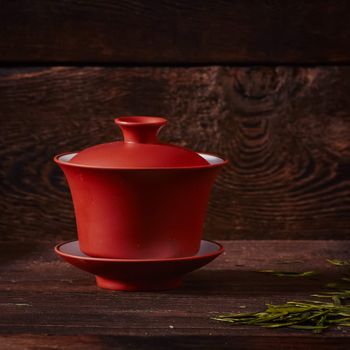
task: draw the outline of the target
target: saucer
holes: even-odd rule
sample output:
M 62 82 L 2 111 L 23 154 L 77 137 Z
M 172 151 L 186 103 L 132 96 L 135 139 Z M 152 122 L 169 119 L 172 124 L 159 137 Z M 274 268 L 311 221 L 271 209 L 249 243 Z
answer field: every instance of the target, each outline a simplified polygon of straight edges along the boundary
M 69 263 L 96 276 L 97 285 L 102 288 L 116 290 L 134 291 L 161 290 L 177 288 L 181 285 L 183 275 L 200 268 L 212 261 L 222 253 L 225 249 L 219 244 L 212 241 L 202 240 L 199 251 L 196 255 L 187 257 L 160 259 L 121 259 L 97 258 L 88 256 L 81 252 L 79 246 L 79 242 L 77 240 L 58 244 L 55 248 L 55 252 Z

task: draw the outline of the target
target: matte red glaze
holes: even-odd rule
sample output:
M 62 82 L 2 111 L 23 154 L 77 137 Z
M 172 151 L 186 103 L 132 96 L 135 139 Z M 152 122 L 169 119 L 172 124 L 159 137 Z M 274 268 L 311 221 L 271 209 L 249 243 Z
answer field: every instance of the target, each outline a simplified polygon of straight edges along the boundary
M 129 259 L 110 259 L 96 258 L 85 256 L 79 249 L 77 241 L 73 241 L 60 244 L 55 247 L 56 253 L 69 263 L 83 270 L 96 275 L 97 285 L 102 288 L 117 290 L 138 291 L 170 289 L 180 287 L 182 276 L 207 264 L 213 260 L 224 251 L 223 247 L 218 243 L 207 241 L 202 241 L 200 252 L 194 256 L 182 258 L 164 259 L 135 260 Z
M 159 143 L 157 139 L 157 135 L 166 122 L 165 118 L 153 117 L 121 117 L 114 120 L 121 129 L 124 137 L 124 142 L 118 141 L 93 146 L 81 151 L 69 161 L 72 163 L 82 165 L 98 167 L 119 168 L 148 168 L 171 167 L 197 166 L 206 165 L 209 163 L 197 154 L 197 153 L 182 147 Z
M 227 162 L 220 160 L 211 164 L 197 153 L 179 148 L 181 154 L 190 154 L 187 160 L 191 166 L 170 166 L 178 163 L 175 156 L 168 152 L 157 151 L 159 163 L 169 162 L 163 167 L 149 167 L 149 168 L 104 166 L 99 163 L 92 165 L 85 165 L 74 163 L 75 157 L 70 160 L 56 155 L 55 159 L 65 174 L 71 191 L 75 210 L 78 234 L 81 250 L 91 256 L 106 258 L 122 258 L 129 259 L 178 257 L 195 255 L 198 250 L 202 235 L 202 230 L 210 191 L 216 176 L 221 168 Z M 164 124 L 164 119 L 153 118 L 147 123 L 147 117 L 133 117 L 132 127 L 127 132 L 127 139 L 136 137 L 133 133 L 135 128 L 142 130 L 145 125 L 147 130 L 140 139 L 145 141 L 152 139 L 159 127 Z M 129 128 L 132 117 L 119 119 L 119 123 Z M 113 153 L 104 153 L 108 147 L 102 145 L 104 158 L 113 157 Z M 204 164 L 193 162 L 194 154 L 203 160 Z M 135 156 L 139 161 L 144 154 L 135 152 Z M 172 146 L 158 146 L 162 149 L 177 148 Z M 127 157 L 122 156 L 119 160 L 128 162 Z M 150 144 L 136 144 L 140 146 L 155 146 Z M 122 143 L 125 147 L 136 143 Z M 90 155 L 96 156 L 95 149 Z M 152 159 L 148 154 L 145 158 Z

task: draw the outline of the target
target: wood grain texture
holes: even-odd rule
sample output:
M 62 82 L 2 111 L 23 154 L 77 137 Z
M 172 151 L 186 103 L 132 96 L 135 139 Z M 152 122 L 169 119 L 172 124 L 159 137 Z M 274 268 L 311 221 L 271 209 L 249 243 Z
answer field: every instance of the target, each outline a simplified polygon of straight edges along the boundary
M 339 268 L 327 263 L 326 258 L 349 259 L 350 241 L 234 241 L 222 242 L 226 249 L 226 253 L 203 269 L 188 275 L 183 286 L 178 290 L 158 292 L 112 292 L 96 288 L 93 276 L 76 269 L 53 255 L 52 244 L 37 244 L 31 240 L 23 243 L 1 242 L 0 251 L 2 259 L 0 267 L 0 338 L 3 349 L 53 349 L 57 348 L 72 349 L 178 349 L 187 348 L 210 349 L 297 349 L 343 349 L 350 345 L 350 330 L 332 330 L 320 335 L 316 335 L 301 331 L 281 329 L 277 330 L 243 326 L 232 326 L 210 319 L 215 315 L 227 312 L 247 312 L 262 309 L 265 303 L 278 303 L 290 300 L 310 298 L 310 294 L 321 291 L 326 283 L 337 280 L 341 273 Z M 300 271 L 313 270 L 319 273 L 311 278 L 283 278 L 257 272 L 266 269 Z M 286 265 L 280 263 L 287 260 L 295 262 Z
M 348 63 L 350 59 L 350 48 L 348 44 L 350 36 L 350 3 L 345 0 L 314 0 L 310 1 L 294 0 L 247 0 L 243 1 L 177 0 L 173 1 L 163 0 L 107 0 L 103 1 L 83 0 L 66 1 L 25 0 L 9 1 L 0 1 L 0 62 L 7 62 L 84 63 L 175 64 L 184 64 L 283 63 Z
M 117 139 L 121 136 L 112 119 L 118 115 L 163 115 L 169 117 L 169 125 L 160 133 L 163 140 L 199 151 L 206 151 L 226 157 L 230 162 L 218 179 L 212 193 L 206 224 L 206 236 L 210 238 L 246 238 L 250 239 L 283 238 L 299 239 L 348 238 L 350 201 L 350 67 L 289 68 L 285 67 L 234 68 L 218 67 L 188 68 L 73 68 L 55 67 L 3 69 L 0 73 L 0 111 L 1 133 L 0 168 L 1 183 L 0 222 L 2 239 L 70 239 L 75 237 L 75 226 L 72 204 L 63 175 L 51 159 L 54 155 L 62 152 L 79 150 L 90 145 Z

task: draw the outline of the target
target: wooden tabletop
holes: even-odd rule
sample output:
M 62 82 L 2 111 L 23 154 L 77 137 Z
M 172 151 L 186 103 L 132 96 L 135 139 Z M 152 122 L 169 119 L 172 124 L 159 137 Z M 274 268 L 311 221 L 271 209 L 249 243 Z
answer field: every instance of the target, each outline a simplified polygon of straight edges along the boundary
M 341 269 L 328 263 L 327 258 L 350 259 L 350 241 L 285 241 L 222 241 L 227 252 L 206 267 L 187 276 L 182 287 L 176 290 L 157 292 L 115 292 L 96 288 L 94 277 L 69 265 L 54 255 L 53 248 L 54 242 L 44 244 L 4 242 L 0 244 L 0 307 L 0 341 L 2 349 L 177 349 L 185 348 L 218 349 L 344 349 L 350 345 L 350 329 L 328 331 L 320 335 L 285 329 L 272 330 L 254 327 L 228 325 L 211 319 L 215 315 L 228 312 L 248 312 L 262 309 L 266 303 L 280 303 L 289 300 L 301 300 L 322 289 L 326 283 L 338 279 Z M 312 277 L 278 277 L 256 271 L 264 269 L 303 271 L 313 270 L 320 273 Z

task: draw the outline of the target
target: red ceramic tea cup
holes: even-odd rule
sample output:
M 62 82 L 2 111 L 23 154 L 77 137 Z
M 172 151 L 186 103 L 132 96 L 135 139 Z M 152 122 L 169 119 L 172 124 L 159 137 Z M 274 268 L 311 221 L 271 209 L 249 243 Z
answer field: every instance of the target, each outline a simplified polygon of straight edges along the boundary
M 227 161 L 212 155 L 196 153 L 177 146 L 159 144 L 156 137 L 159 130 L 165 123 L 164 118 L 148 117 L 125 117 L 115 120 L 121 126 L 125 142 L 115 142 L 94 146 L 80 152 L 56 156 L 55 160 L 64 172 L 70 188 L 74 205 L 80 248 L 83 253 L 94 257 L 131 259 L 137 259 L 183 257 L 195 255 L 199 248 L 202 236 L 202 231 L 210 190 L 219 171 Z

